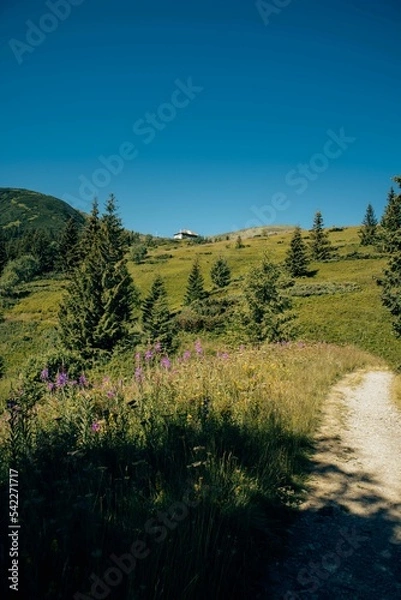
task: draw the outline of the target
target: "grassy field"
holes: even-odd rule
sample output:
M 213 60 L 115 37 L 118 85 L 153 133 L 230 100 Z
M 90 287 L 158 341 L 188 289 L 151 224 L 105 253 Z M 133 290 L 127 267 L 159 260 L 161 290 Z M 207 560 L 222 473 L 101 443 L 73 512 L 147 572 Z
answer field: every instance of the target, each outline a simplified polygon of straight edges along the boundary
M 283 524 L 296 506 L 303 487 L 306 462 L 323 401 L 331 385 L 350 370 L 379 366 L 381 362 L 356 348 L 296 342 L 230 350 L 198 342 L 171 359 L 156 353 L 132 356 L 130 377 L 113 379 L 106 370 L 100 378 L 77 382 L 70 374 L 45 374 L 41 388 L 28 389 L 9 410 L 9 419 L 0 421 L 0 437 L 11 427 L 12 435 L 1 447 L 2 482 L 6 479 L 6 465 L 10 463 L 19 470 L 22 527 L 25 533 L 20 542 L 20 586 L 28 596 L 45 600 L 97 597 L 100 589 L 113 591 L 113 598 L 155 600 L 257 597 L 259 581 L 269 560 L 275 559 L 282 545 Z M 5 503 L 7 486 L 3 485 L 1 501 Z
M 381 306 L 380 289 L 375 278 L 380 277 L 387 260 L 371 248 L 360 248 L 357 227 L 329 233 L 332 244 L 337 248 L 339 260 L 333 262 L 312 264 L 310 269 L 318 271 L 314 277 L 299 280 L 296 287 L 301 295 L 294 296 L 294 303 L 298 318 L 299 338 L 305 340 L 353 344 L 383 358 L 395 369 L 401 364 L 401 342 L 394 337 L 388 312 Z M 235 238 L 196 246 L 180 242 L 150 250 L 148 259 L 142 264 L 129 263 L 130 272 L 143 297 L 147 293 L 155 274 L 159 273 L 164 278 L 169 296 L 170 308 L 176 311 L 182 305 L 188 274 L 195 257 L 199 257 L 207 289 L 212 288 L 209 272 L 213 262 L 219 255 L 226 258 L 232 271 L 232 282 L 228 290 L 231 295 L 239 294 L 245 276 L 249 268 L 258 263 L 265 252 L 274 262 L 281 262 L 285 257 L 291 233 L 279 230 L 262 237 L 259 229 L 258 237 L 244 237 L 244 249 L 235 249 Z M 0 353 L 6 360 L 6 375 L 0 382 L 0 392 L 3 396 L 9 388 L 11 380 L 16 378 L 26 358 L 49 348 L 54 342 L 54 327 L 57 321 L 57 312 L 65 282 L 58 280 L 34 281 L 26 286 L 24 297 L 4 311 L 5 320 L 0 326 Z M 343 292 L 340 285 L 353 283 Z M 374 258 L 360 258 L 372 254 Z M 359 258 L 351 258 L 357 252 Z
M 22 288 L 20 298 L 6 306 L 0 329 L 0 355 L 5 356 L 7 372 L 0 382 L 1 397 L 14 399 L 0 418 L 1 502 L 7 503 L 7 465 L 17 465 L 20 473 L 21 516 L 26 534 L 21 543 L 21 585 L 32 596 L 46 600 L 93 597 L 113 588 L 113 598 L 147 600 L 216 597 L 242 598 L 257 597 L 258 581 L 269 560 L 275 560 L 282 549 L 284 525 L 302 496 L 306 467 L 323 401 L 333 383 L 354 369 L 399 366 L 401 344 L 393 335 L 389 315 L 380 302 L 379 278 L 387 259 L 370 248 L 360 248 L 356 227 L 329 233 L 338 258 L 309 266 L 315 275 L 297 280 L 292 289 L 299 333 L 296 341 L 253 347 L 210 332 L 196 341 L 193 335 L 182 336 L 179 349 L 169 357 L 135 348 L 86 373 L 87 379 L 79 379 L 80 372 L 60 373 L 39 357 L 55 345 L 58 306 L 67 282 L 60 279 L 36 280 Z M 236 249 L 235 238 L 199 245 L 174 242 L 151 250 L 144 264 L 128 264 L 136 284 L 145 296 L 156 273 L 164 277 L 172 310 L 177 311 L 182 305 L 188 274 L 195 256 L 200 260 L 207 288 L 212 291 L 209 270 L 216 257 L 225 256 L 233 272 L 228 294 L 240 295 L 246 272 L 266 254 L 276 263 L 283 262 L 292 233 L 279 230 L 269 235 L 243 238 L 245 248 Z M 50 367 L 40 381 L 18 379 L 27 359 L 39 359 L 40 368 Z M 393 391 L 399 398 L 401 386 L 398 378 Z M 171 565 L 179 566 L 180 578 Z

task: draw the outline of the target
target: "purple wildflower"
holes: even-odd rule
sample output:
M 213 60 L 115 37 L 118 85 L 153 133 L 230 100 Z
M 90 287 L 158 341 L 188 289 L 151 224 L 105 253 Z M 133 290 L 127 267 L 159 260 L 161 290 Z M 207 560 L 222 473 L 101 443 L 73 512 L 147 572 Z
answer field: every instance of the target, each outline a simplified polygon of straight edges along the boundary
M 160 365 L 164 368 L 168 370 L 171 366 L 171 362 L 169 358 L 166 356 L 162 357 L 162 358 L 160 362 Z
M 191 352 L 188 350 L 186 350 L 183 354 L 183 360 L 186 361 L 190 359 L 191 357 Z
M 51 382 L 48 382 L 47 387 L 49 391 L 53 391 L 55 387 L 55 384 Z
M 47 382 L 49 378 L 49 372 L 48 368 L 45 368 L 41 371 L 40 378 L 42 382 Z
M 82 387 L 86 387 L 88 384 L 88 382 L 84 374 L 81 374 L 78 380 L 78 384 Z
M 161 342 L 160 341 L 156 342 L 156 343 L 154 347 L 154 349 L 156 353 L 160 353 L 161 351 Z
M 226 352 L 218 352 L 217 355 L 217 357 L 223 359 L 223 360 L 227 360 L 229 358 L 229 354 Z
M 58 373 L 56 379 L 56 387 L 64 387 L 68 382 L 68 374 L 63 371 Z
M 151 360 L 153 357 L 153 351 L 150 349 L 148 349 L 145 353 L 144 357 L 147 362 Z
M 144 379 L 143 370 L 141 367 L 137 367 L 135 371 L 135 378 L 138 383 L 141 383 L 143 380 Z
M 195 350 L 198 355 L 202 355 L 203 353 L 203 349 L 200 340 L 197 340 L 195 343 Z
M 91 426 L 91 430 L 94 432 L 99 432 L 101 427 L 98 421 L 94 420 Z
M 142 357 L 141 353 L 139 352 L 138 351 L 135 355 L 135 359 L 136 363 L 141 363 Z
M 109 390 L 107 393 L 107 397 L 110 398 L 110 399 L 115 397 L 115 392 L 113 390 Z

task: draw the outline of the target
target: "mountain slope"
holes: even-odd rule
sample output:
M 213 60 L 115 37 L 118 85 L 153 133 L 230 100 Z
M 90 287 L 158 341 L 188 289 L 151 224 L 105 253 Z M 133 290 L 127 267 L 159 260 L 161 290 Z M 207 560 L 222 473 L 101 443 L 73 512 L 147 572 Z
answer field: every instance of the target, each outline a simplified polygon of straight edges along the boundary
M 0 226 L 6 235 L 21 235 L 26 231 L 32 229 L 45 229 L 50 233 L 56 234 L 63 230 L 67 221 L 72 217 L 81 225 L 85 222 L 85 216 L 65 202 L 54 197 L 28 190 L 15 188 L 0 188 Z

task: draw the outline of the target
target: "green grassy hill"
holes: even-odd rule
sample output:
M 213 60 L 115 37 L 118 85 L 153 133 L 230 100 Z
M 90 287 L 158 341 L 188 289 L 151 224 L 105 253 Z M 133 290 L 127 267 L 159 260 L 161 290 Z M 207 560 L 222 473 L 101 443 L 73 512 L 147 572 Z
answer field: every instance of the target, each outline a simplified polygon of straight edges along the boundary
M 317 271 L 314 277 L 298 279 L 293 291 L 300 340 L 324 341 L 342 344 L 351 343 L 384 359 L 393 367 L 401 365 L 401 342 L 394 337 L 389 312 L 382 306 L 380 297 L 381 289 L 377 284 L 387 260 L 386 256 L 378 253 L 371 247 L 359 246 L 358 228 L 351 227 L 329 233 L 330 240 L 337 249 L 337 258 L 331 262 L 311 264 L 311 269 Z M 213 262 L 219 255 L 226 258 L 232 271 L 232 281 L 227 293 L 234 295 L 240 293 L 244 278 L 249 268 L 258 263 L 265 252 L 275 263 L 283 262 L 291 236 L 291 232 L 266 232 L 266 236 L 245 239 L 243 249 L 236 249 L 235 239 L 196 245 L 173 241 L 169 244 L 150 249 L 148 257 L 142 264 L 129 263 L 130 271 L 143 296 L 147 294 L 154 276 L 159 273 L 165 280 L 171 309 L 178 310 L 182 304 L 188 275 L 194 258 L 199 257 L 207 289 L 212 289 L 209 272 Z M 54 344 L 58 307 L 66 282 L 61 279 L 45 279 L 27 284 L 24 295 L 4 312 L 5 321 L 0 325 L 0 355 L 4 356 L 7 368 L 6 377 L 0 381 L 0 392 L 8 386 L 11 378 L 16 378 L 24 358 L 41 351 Z M 304 237 L 308 238 L 308 232 L 304 232 Z
M 84 215 L 65 202 L 54 197 L 45 195 L 37 192 L 15 188 L 0 188 L 0 226 L 6 234 L 21 235 L 28 230 L 37 229 L 44 229 L 48 232 L 52 232 L 54 235 L 63 230 L 67 221 L 72 217 L 77 220 L 78 223 L 83 224 L 85 219 Z

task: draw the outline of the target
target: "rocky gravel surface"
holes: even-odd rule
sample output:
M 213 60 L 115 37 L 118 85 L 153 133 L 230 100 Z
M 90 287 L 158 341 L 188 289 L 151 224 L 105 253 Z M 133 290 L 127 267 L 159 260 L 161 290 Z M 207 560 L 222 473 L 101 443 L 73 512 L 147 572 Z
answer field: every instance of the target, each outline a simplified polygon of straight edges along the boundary
M 288 553 L 270 569 L 266 583 L 266 598 L 280 600 L 401 600 L 401 413 L 392 402 L 390 394 L 393 375 L 385 370 L 351 375 L 335 387 L 325 407 L 323 419 L 316 440 L 316 450 L 313 456 L 307 498 L 301 505 L 299 515 L 288 529 Z

